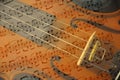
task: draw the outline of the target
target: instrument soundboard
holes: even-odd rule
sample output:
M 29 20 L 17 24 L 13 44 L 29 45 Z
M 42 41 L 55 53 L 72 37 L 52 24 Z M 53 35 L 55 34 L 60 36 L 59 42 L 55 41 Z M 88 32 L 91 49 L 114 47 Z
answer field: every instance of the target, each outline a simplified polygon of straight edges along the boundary
M 0 0 L 0 80 L 120 80 L 120 0 Z

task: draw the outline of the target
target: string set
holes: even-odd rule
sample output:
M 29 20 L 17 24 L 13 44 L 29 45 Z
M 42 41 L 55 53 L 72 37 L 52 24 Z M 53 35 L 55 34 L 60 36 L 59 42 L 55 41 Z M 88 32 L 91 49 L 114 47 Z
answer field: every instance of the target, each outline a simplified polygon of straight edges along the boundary
M 65 40 L 63 40 L 64 39 L 58 38 L 56 36 L 54 36 L 44 31 L 35 27 L 29 24 L 24 22 L 24 21 L 22 21 L 12 16 L 12 18 L 16 19 L 34 28 L 35 28 L 40 31 L 45 33 L 48 34 L 53 37 L 56 38 L 80 50 L 84 50 L 81 48 L 70 43 L 65 41 Z M 78 59 L 79 57 L 78 57 L 72 54 L 73 54 L 65 50 L 61 49 L 60 47 L 58 47 L 38 37 L 33 35 L 34 35 L 28 32 L 23 31 L 26 33 L 37 38 L 37 39 L 40 39 L 42 41 Z M 52 24 L 51 27 L 58 29 L 59 30 L 66 33 L 67 34 L 71 35 L 72 36 L 76 37 L 77 38 L 81 40 L 84 40 L 78 37 L 79 37 L 71 34 L 54 26 Z M 94 65 L 93 63 L 90 63 L 92 65 L 102 70 L 107 71 L 103 69 L 101 67 Z M 14 25 L 7 22 L 3 20 L 1 20 L 11 25 Z M 9 16 L 8 14 L 5 13 L 0 11 L 1 13 L 3 13 Z M 23 30 L 23 29 L 19 28 L 20 30 Z M 23 12 L 22 14 L 26 15 Z M 34 19 L 39 20 L 35 18 Z M 87 62 L 86 60 L 83 60 Z M 31 18 L 33 18 L 32 16 Z M 8 7 L 8 6 L 7 6 Z M 29 16 L 30 17 L 30 16 Z M 47 23 L 46 24 L 47 24 Z M 17 27 L 18 28 L 18 27 Z
M 77 48 L 78 49 L 82 50 L 84 49 L 80 48 L 79 47 L 72 44 L 62 39 L 56 37 L 56 36 L 49 34 L 49 33 L 35 27 L 29 24 L 24 22 L 25 21 L 19 20 L 20 21 L 34 28 L 35 28 L 40 31 L 50 35 L 51 36 L 64 42 Z M 58 28 L 52 25 L 50 27 L 54 28 L 63 32 L 70 35 L 71 36 L 75 37 L 81 40 L 85 41 L 87 40 L 84 40 L 81 38 L 77 36 L 73 35 L 72 34 Z M 31 16 L 28 17 L 30 17 L 39 21 L 38 19 L 34 18 Z M 23 14 L 27 16 L 29 15 L 27 15 L 23 13 L 21 14 Z M 14 18 L 18 20 L 18 19 L 12 16 Z M 9 16 L 8 14 L 4 13 L 5 14 Z M 46 24 L 48 24 L 47 22 Z M 2 13 L 3 13 L 3 12 L 2 11 Z M 21 12 L 20 11 L 20 13 L 21 13 Z M 45 23 L 45 22 L 44 21 L 44 23 Z
M 79 59 L 79 57 L 75 55 L 74 55 L 71 53 L 56 46 L 42 39 L 38 37 L 33 35 L 33 34 L 23 31 L 24 32 L 28 34 L 37 38 L 38 39 L 39 39 L 44 42 L 48 44 L 57 49 L 63 52 L 68 54 L 77 59 Z M 88 63 L 103 71 L 109 72 L 108 71 L 100 67 L 95 65 L 96 64 L 90 63 Z M 0 21 L 3 21 L 11 25 L 13 25 L 3 20 Z M 83 61 L 87 62 L 89 61 L 85 60 Z M 18 28 L 21 30 L 24 30 L 22 29 Z M 14 27 L 16 27 L 15 25 Z

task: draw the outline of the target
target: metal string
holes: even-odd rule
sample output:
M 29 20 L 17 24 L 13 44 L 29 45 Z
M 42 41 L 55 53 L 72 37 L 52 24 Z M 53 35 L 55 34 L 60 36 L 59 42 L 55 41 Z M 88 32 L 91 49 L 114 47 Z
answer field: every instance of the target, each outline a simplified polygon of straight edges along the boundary
M 41 29 L 39 29 L 23 21 L 15 17 L 11 16 L 4 12 L 0 11 L 0 12 L 5 14 L 13 18 L 26 24 L 38 30 L 51 36 L 55 38 L 68 44 L 80 50 L 85 50 L 75 45 L 73 45 L 73 44 L 66 41 L 51 34 L 50 34 L 47 32 Z
M 28 32 L 24 31 L 25 30 L 18 27 L 14 26 L 14 27 L 18 28 L 24 32 L 38 39 L 39 39 L 44 42 L 60 50 L 71 55 L 76 58 L 80 58 L 76 56 L 67 51 L 60 48 L 56 46 L 55 45 L 48 42 L 43 39 L 42 39 L 39 37 L 35 36 L 32 34 Z M 11 25 L 14 25 L 4 20 L 0 20 Z
M 70 36 L 74 36 L 74 37 L 84 41 L 87 42 L 87 40 L 84 40 L 84 39 L 70 33 L 56 27 L 52 25 L 50 27 L 54 28 L 63 32 L 70 35 Z M 23 15 L 29 16 L 27 15 L 24 13 L 22 13 L 22 12 L 8 6 L 4 5 L 2 5 L 8 7 L 9 8 L 19 12 L 20 13 L 25 14 Z M 64 24 L 68 26 L 70 26 L 70 25 L 60 21 L 59 22 Z M 80 31 L 85 33 L 89 35 L 90 35 L 90 34 L 84 31 L 80 30 Z M 31 16 L 28 17 L 30 17 L 39 21 L 38 19 Z M 40 21 L 42 22 L 49 25 L 50 24 L 43 22 L 45 21 Z M 46 14 L 42 14 L 40 13 L 38 14 L 44 15 Z
M 74 55 L 71 53 L 67 51 L 62 49 L 59 47 L 55 46 L 55 45 L 48 42 L 36 36 L 35 36 L 32 34 L 28 32 L 23 31 L 23 29 L 19 28 L 19 29 L 28 34 L 37 38 L 38 39 L 39 39 L 44 42 L 52 46 L 53 47 L 54 47 L 63 52 L 68 54 L 77 59 L 79 59 L 79 57 L 75 55 Z M 86 60 L 83 61 L 87 62 L 97 68 L 103 71 L 104 71 L 108 72 L 109 71 L 105 69 L 96 65 L 92 63 L 90 63 Z M 0 21 L 3 21 L 11 25 L 14 25 L 3 20 Z M 16 27 L 16 26 L 15 25 L 15 27 Z M 17 28 L 18 28 L 18 27 L 17 26 Z
M 76 56 L 67 51 L 60 48 L 44 40 L 41 41 L 43 41 L 54 47 L 55 47 L 60 50 L 71 55 L 76 58 L 80 58 Z M 72 44 L 67 42 L 67 43 L 79 49 L 80 49 L 80 48 Z M 50 34 L 46 32 L 41 30 L 43 32 L 47 34 Z M 66 41 L 63 40 L 58 38 L 58 39 L 63 41 L 66 42 Z M 51 36 L 56 37 L 56 36 L 51 35 Z M 73 36 L 76 36 L 74 35 L 70 34 Z M 92 64 L 95 66 L 97 65 Z M 53 26 L 53 27 L 57 28 L 54 26 Z M 32 35 L 33 34 L 29 33 L 30 34 Z M 26 33 L 28 33 L 27 31 Z M 66 33 L 68 33 L 67 31 Z M 2 13 L 3 13 L 3 12 L 2 11 Z M 5 12 L 5 14 L 6 14 L 6 13 Z M 23 14 L 23 13 L 22 12 L 22 14 Z M 7 15 L 8 15 L 8 14 L 7 13 Z M 14 16 L 14 18 L 15 18 L 15 17 Z M 16 19 L 17 19 L 17 18 L 16 17 Z M 22 22 L 23 22 L 23 21 L 22 20 Z M 25 22 L 24 21 L 24 23 L 25 23 Z M 29 25 L 29 24 L 28 23 L 28 25 Z M 31 26 L 31 25 L 30 24 L 30 26 Z M 33 27 L 33 26 L 32 25 L 32 27 Z M 58 29 L 59 29 L 59 28 L 58 27 Z M 60 30 L 61 30 L 61 29 L 60 28 Z M 63 31 L 64 31 L 64 30 L 63 29 Z M 78 37 L 78 36 L 77 35 L 77 37 Z M 38 38 L 39 37 L 37 37 L 37 38 Z M 83 50 L 83 49 L 82 48 L 82 50 Z M 33 36 L 34 36 L 34 35 L 33 35 Z M 35 36 L 35 37 L 36 37 L 36 36 Z

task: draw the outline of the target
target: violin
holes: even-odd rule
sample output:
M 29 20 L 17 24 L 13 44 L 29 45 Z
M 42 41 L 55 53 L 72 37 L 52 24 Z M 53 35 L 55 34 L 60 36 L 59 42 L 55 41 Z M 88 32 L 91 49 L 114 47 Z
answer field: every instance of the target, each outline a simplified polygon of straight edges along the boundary
M 114 0 L 85 0 L 36 0 L 1 0 L 0 7 L 0 42 L 1 40 L 0 47 L 0 80 L 58 80 L 120 80 L 120 11 L 119 0 L 114 1 Z

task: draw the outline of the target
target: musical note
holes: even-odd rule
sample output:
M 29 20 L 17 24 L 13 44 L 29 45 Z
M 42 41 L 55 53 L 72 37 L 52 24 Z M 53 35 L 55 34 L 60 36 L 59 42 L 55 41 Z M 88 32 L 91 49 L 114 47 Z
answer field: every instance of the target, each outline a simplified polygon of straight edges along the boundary
M 8 22 L 12 23 L 10 24 L 14 24 L 14 26 L 17 26 L 19 28 L 23 29 L 25 31 L 30 32 L 35 34 L 33 35 L 36 35 L 40 37 L 42 33 L 43 35 L 43 32 L 41 32 L 38 30 L 26 24 L 15 19 L 11 20 L 8 20 L 7 18 Z M 49 30 L 49 28 L 48 26 L 47 29 L 44 30 Z M 9 15 L 8 18 L 11 18 Z M 8 15 L 3 15 L 6 16 Z M 2 12 L 1 14 L 3 14 Z M 13 22 L 13 21 L 14 21 L 15 22 Z M 39 34 L 38 35 L 38 33 L 39 33 Z M 6 19 L 5 19 L 5 20 L 6 20 Z
M 25 73 L 21 73 L 16 75 L 15 75 L 13 79 L 14 80 L 42 80 L 42 79 L 35 76 L 31 74 Z
M 48 42 L 50 41 L 51 43 L 55 42 L 59 41 L 57 40 L 53 37 L 49 35 L 48 35 L 49 34 L 54 35 L 59 37 L 61 33 L 61 32 L 55 29 L 55 30 L 52 28 L 48 26 L 52 24 L 53 23 L 47 24 L 45 23 L 47 22 L 40 21 L 35 18 L 36 19 L 32 19 L 34 18 L 34 16 L 32 17 L 24 15 L 23 15 L 24 14 L 15 10 L 13 10 L 9 7 L 2 5 L 4 8 L 5 9 L 0 9 L 0 10 L 4 12 L 5 13 L 0 12 L 2 13 L 0 14 L 8 13 L 4 15 L 10 14 L 8 15 L 11 15 L 7 17 L 11 17 L 12 15 L 13 20 L 8 20 L 8 22 L 14 25 L 15 26 L 16 26 L 24 31 L 31 33 L 35 36 L 39 37 Z M 43 16 L 52 17 L 52 16 L 47 13 L 45 13 L 47 14 Z M 41 32 L 40 30 L 44 30 L 47 32 L 45 33 L 43 31 Z M 19 17 L 18 14 L 17 14 L 15 13 L 19 13 L 19 15 L 22 15 L 22 16 Z M 20 21 L 17 19 L 18 18 L 20 18 Z M 12 13 L 9 12 L 12 11 Z M 47 20 L 46 17 L 45 19 Z M 48 21 L 50 20 L 49 18 Z M 48 34 L 47 34 L 46 33 L 48 32 Z M 40 16 L 42 16 L 41 14 Z M 22 23 L 21 21 L 22 19 Z M 16 17 L 13 17 L 14 16 Z M 23 22 L 24 21 L 26 22 Z M 37 28 L 34 28 L 35 27 Z M 40 29 L 37 29 L 38 28 Z
M 12 34 L 9 30 L 5 29 L 3 28 L 5 27 L 0 27 L 0 37 L 3 37 L 9 35 L 11 36 L 15 34 L 13 32 Z M 0 20 L 0 22 L 1 22 L 1 21 Z
M 13 19 L 8 16 L 4 14 L 0 13 L 0 19 L 4 19 L 6 20 Z
M 119 8 L 116 4 L 114 0 L 103 0 L 105 1 L 101 0 L 97 1 L 98 0 L 88 0 L 86 1 L 82 0 L 80 1 L 76 0 L 72 0 L 72 2 L 73 2 L 79 6 L 84 8 L 90 10 L 97 12 L 103 12 L 107 13 L 112 12 L 119 10 Z
M 33 19 L 27 23 L 29 23 L 33 26 L 37 26 L 35 27 L 42 29 L 49 27 L 47 26 L 49 25 L 42 22 L 35 19 Z
M 77 79 L 73 77 L 68 75 L 69 74 L 64 73 L 57 68 L 54 64 L 53 62 L 56 61 L 58 61 L 62 58 L 58 56 L 52 56 L 51 61 L 50 59 L 50 64 L 53 70 L 54 71 L 61 77 L 65 80 L 77 80 Z
M 44 21 L 46 23 L 51 24 L 49 25 L 54 24 L 52 23 L 56 20 L 56 16 L 50 14 L 42 10 L 40 10 L 29 5 L 27 5 L 18 1 L 13 1 L 13 2 L 3 6 L 5 7 L 6 6 L 10 8 L 14 9 L 23 13 L 27 15 L 29 15 L 40 20 L 40 21 Z
M 32 67 L 20 67 L 19 69 L 18 67 L 16 71 L 19 71 L 20 73 L 13 76 L 12 80 L 27 80 L 25 79 L 30 80 L 41 80 L 45 79 L 50 80 L 54 80 L 52 78 L 42 71 L 36 69 Z M 38 76 L 39 76 L 39 77 L 38 78 Z
M 92 11 L 90 10 L 91 13 L 89 15 L 89 11 L 84 11 L 83 12 L 84 8 L 81 9 L 82 12 L 74 11 L 71 7 L 66 4 L 68 4 L 74 3 L 69 0 L 57 0 L 59 1 L 53 0 L 35 0 L 29 3 L 31 4 L 37 1 L 37 5 L 34 6 L 42 6 L 42 10 L 39 10 L 40 8 L 38 9 L 21 2 L 14 0 L 15 1 L 9 3 L 3 4 L 5 3 L 0 3 L 0 16 L 1 20 L 0 21 L 0 25 L 7 29 L 11 32 L 12 31 L 16 33 L 20 35 L 18 35 L 10 36 L 4 37 L 0 37 L 3 42 L 6 42 L 4 43 L 5 45 L 4 46 L 0 46 L 0 59 L 1 64 L 0 68 L 0 72 L 10 73 L 11 74 L 12 72 L 12 75 L 7 75 L 9 76 L 13 79 L 15 77 L 20 74 L 26 74 L 26 77 L 25 75 L 21 78 L 24 79 L 35 79 L 52 80 L 51 77 L 53 77 L 56 79 L 61 79 L 62 78 L 66 80 L 75 80 L 79 79 L 83 80 L 85 79 L 90 80 L 88 79 L 98 80 L 109 79 L 106 75 L 102 76 L 106 78 L 101 78 L 101 76 L 93 76 L 92 72 L 85 70 L 81 67 L 76 65 L 77 58 L 71 60 L 71 56 L 70 58 L 65 58 L 69 56 L 66 54 L 70 54 L 72 56 L 74 55 L 78 57 L 84 48 L 88 39 L 89 35 L 85 34 L 88 31 L 94 30 L 91 25 L 85 23 L 85 24 L 82 25 L 87 27 L 82 28 L 72 29 L 69 24 L 67 24 L 71 18 L 76 17 L 84 17 L 89 16 L 90 20 L 91 18 Z M 51 56 L 58 54 L 66 59 L 63 61 L 63 64 L 67 61 L 66 60 L 70 60 L 71 64 L 59 65 L 60 69 L 60 71 L 55 65 L 55 59 L 51 60 L 51 61 L 54 66 L 50 67 L 51 65 L 49 62 Z M 114 34 L 112 35 L 106 32 L 105 34 L 102 30 L 97 30 L 97 35 L 100 39 L 114 42 Z M 95 21 L 100 21 L 101 23 L 105 23 L 104 15 L 108 16 L 105 12 L 105 15 L 101 14 L 100 16 L 96 14 L 92 19 L 94 19 L 95 17 Z M 111 52 L 112 54 L 111 47 L 107 47 L 107 51 L 108 50 L 110 54 L 106 54 L 107 58 L 107 59 L 112 57 Z M 85 67 L 89 68 L 90 69 L 92 68 L 96 70 L 96 68 L 91 65 L 85 63 Z M 56 20 L 56 17 L 44 11 L 43 10 L 47 10 L 49 12 L 56 15 L 58 18 Z M 99 68 L 101 64 L 99 61 L 94 61 L 96 62 L 92 64 L 98 65 Z M 10 37 L 15 41 L 4 41 L 4 40 L 8 39 L 9 40 L 9 37 Z M 85 76 L 80 73 L 84 72 L 89 74 L 91 75 L 86 76 L 85 74 Z M 35 45 L 33 45 L 32 41 L 38 44 L 39 48 Z M 34 52 L 40 50 L 41 50 L 37 55 L 35 54 L 34 56 Z M 24 68 L 24 66 L 28 66 L 32 67 L 30 69 L 26 68 Z M 54 48 L 53 50 L 46 48 L 47 47 Z M 64 73 L 64 70 L 67 71 L 68 74 Z M 96 12 L 97 11 L 95 8 L 95 4 L 93 6 Z M 101 49 L 101 53 L 96 56 L 101 56 L 99 55 L 103 52 Z M 28 0 L 23 0 L 21 1 L 25 2 Z M 99 7 L 101 3 L 97 3 Z M 60 50 L 60 52 L 56 52 L 56 50 Z M 58 55 L 58 57 L 54 56 L 60 60 Z M 61 20 L 65 21 L 64 24 Z M 59 18 L 61 22 L 59 24 Z M 82 42 L 83 39 L 86 42 Z M 22 68 L 19 71 L 18 68 Z M 27 38 L 24 40 L 23 37 Z M 118 22 L 117 26 L 120 23 Z M 88 29 L 90 30 L 86 30 L 86 28 Z M 85 30 L 85 32 L 83 31 L 81 30 Z M 0 44 L 4 44 L 2 42 Z M 60 17 L 58 16 L 57 15 L 60 15 Z M 29 39 L 28 41 L 25 40 Z M 103 4 L 102 7 L 104 6 Z M 87 13 L 85 14 L 82 13 Z M 109 26 L 109 21 L 108 24 Z M 61 53 L 66 53 L 64 54 Z M 74 65 L 73 63 L 74 60 Z M 36 69 L 33 68 L 38 68 Z M 78 75 L 76 74 L 79 73 Z
M 34 32 L 36 30 L 34 28 L 28 25 L 21 22 L 17 22 L 17 27 L 22 28 L 24 31 L 29 32 Z
M 5 7 L 1 5 L 1 7 L 2 7 L 4 8 L 0 8 L 0 10 L 6 13 L 9 13 L 10 17 L 11 16 L 23 17 L 23 14 L 20 13 L 10 9 L 6 8 Z
M 20 28 L 18 28 L 13 25 L 11 25 L 7 23 L 7 24 L 5 22 L 1 21 L 1 24 L 3 24 L 3 26 L 5 26 L 5 28 L 6 28 L 14 32 L 18 33 L 20 35 L 38 44 L 38 45 L 43 46 L 48 48 L 53 48 L 49 45 L 48 44 L 42 41 L 40 39 L 37 39 L 35 36 L 38 36 L 39 38 L 42 38 L 44 40 L 48 42 L 56 42 L 56 39 L 52 38 L 51 36 L 42 33 L 40 34 L 40 32 L 35 30 L 37 32 L 31 34 L 34 34 L 35 36 L 32 36 L 23 31 L 24 29 L 23 30 L 20 30 Z M 28 32 L 28 30 L 31 32 L 31 30 L 29 30 L 30 28 L 27 30 L 27 27 L 25 31 L 27 31 Z M 21 25 L 18 25 L 18 27 L 20 27 L 21 25 L 23 25 L 22 23 Z M 4 25 L 5 23 L 6 25 Z M 38 34 L 39 33 L 39 34 Z M 51 38 L 50 37 L 51 37 Z
M 54 80 L 52 78 L 43 72 L 39 70 L 34 70 L 34 74 L 36 74 L 40 76 L 42 75 L 43 77 L 44 78 L 48 80 Z
M 6 4 L 10 3 L 11 2 L 15 0 L 0 0 L 1 3 Z
M 24 72 L 29 73 L 31 74 L 28 74 L 32 76 L 30 77 L 34 76 L 36 76 L 37 79 L 38 77 L 37 78 L 38 75 L 40 79 L 41 76 L 42 79 L 53 80 L 52 78 L 42 71 L 40 70 L 35 69 L 35 68 L 29 66 L 34 66 L 32 65 L 37 66 L 36 64 L 32 64 L 34 63 L 38 63 L 38 61 L 39 59 L 35 57 L 38 55 L 42 55 L 41 54 L 37 54 L 36 52 L 36 56 L 33 57 L 35 58 L 31 58 L 27 56 L 22 57 L 15 59 L 17 60 L 12 60 L 8 62 L 2 62 L 2 66 L 0 66 L 0 67 L 3 71 L 1 72 L 6 72 L 11 71 L 12 73 L 12 71 L 16 72 L 16 74 L 16 75 L 11 76 L 12 80 L 19 80 L 21 77 L 22 79 L 22 77 L 24 73 Z M 19 74 L 17 74 L 18 70 L 19 72 Z M 28 78 L 29 78 L 29 77 L 25 77 Z M 10 77 L 9 75 L 8 77 Z M 36 58 L 36 61 L 35 59 Z
M 94 26 L 100 29 L 110 32 L 118 34 L 120 34 L 120 30 L 116 30 L 108 27 L 102 24 L 92 21 L 86 19 L 78 18 L 74 18 L 76 19 L 72 19 L 70 23 L 70 24 L 73 28 L 77 28 L 78 27 L 74 22 L 76 21 L 80 21 L 85 22 Z
M 119 12 L 120 14 L 119 7 L 119 0 L 113 1 L 115 0 L 107 1 L 108 0 L 104 1 L 100 0 L 100 2 L 96 0 L 94 1 L 89 1 L 91 0 L 86 1 L 82 0 L 81 1 L 73 0 L 72 3 L 68 3 L 69 8 L 70 7 L 81 14 L 83 16 L 81 13 L 91 16 L 98 18 L 99 17 L 104 18 L 108 18 L 115 17 L 120 15 Z M 103 7 L 106 7 L 104 8 L 103 8 L 98 4 L 102 4 Z M 80 2 L 85 2 L 83 4 Z M 112 14 L 108 14 L 110 13 L 112 13 Z M 99 7 L 94 7 L 97 6 Z M 116 12 L 114 13 L 111 12 Z M 105 1 L 105 5 L 104 3 Z M 101 13 L 102 11 L 102 15 Z

